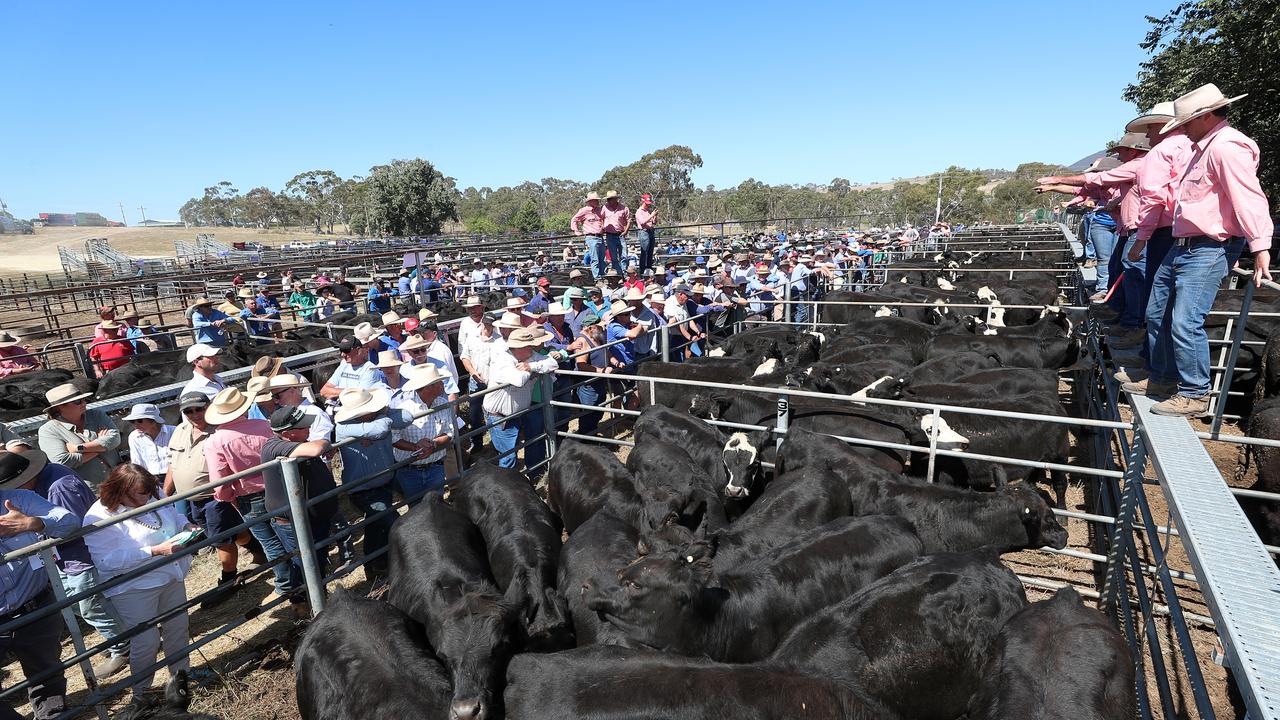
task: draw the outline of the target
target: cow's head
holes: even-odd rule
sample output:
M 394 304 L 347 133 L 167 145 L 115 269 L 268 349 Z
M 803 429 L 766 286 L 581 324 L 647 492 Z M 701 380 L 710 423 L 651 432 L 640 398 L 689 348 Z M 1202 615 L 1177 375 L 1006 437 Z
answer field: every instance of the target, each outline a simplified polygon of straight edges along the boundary
M 702 639 L 699 630 L 705 629 L 716 606 L 722 603 L 726 592 L 712 587 L 714 547 L 706 544 L 696 544 L 687 549 L 687 555 L 676 557 L 650 554 L 638 559 L 619 572 L 617 587 L 597 590 L 585 596 L 587 607 L 628 636 L 632 641 L 654 649 L 680 652 L 695 650 Z
M 511 654 L 511 630 L 515 609 L 496 598 L 477 592 L 466 592 L 459 595 L 455 589 L 441 589 L 441 594 L 452 598 L 441 617 L 440 630 L 431 640 L 435 651 L 451 677 L 454 691 L 450 707 L 450 720 L 487 720 L 495 716 L 495 694 L 500 694 L 507 662 Z
M 884 375 L 851 395 L 851 400 L 864 400 L 869 398 L 890 399 L 901 399 L 907 382 L 907 378 L 897 378 L 891 375 Z
M 689 413 L 696 417 L 707 420 L 721 420 L 733 402 L 729 397 L 707 392 L 697 392 L 690 399 Z
M 1053 501 L 1048 492 L 1031 484 L 1020 482 L 1006 483 L 1002 482 L 1003 473 L 997 473 L 997 484 L 996 492 L 1002 494 L 1018 517 L 1026 532 L 1026 548 L 1037 548 L 1045 546 L 1055 549 L 1062 549 L 1067 546 L 1068 538 L 1067 530 L 1059 523 L 1053 511 Z
M 966 450 L 970 440 L 952 429 L 941 415 L 935 416 L 930 412 L 925 411 L 920 417 L 920 427 L 928 440 L 936 440 L 937 449 L 961 451 Z
M 750 494 L 750 487 L 760 466 L 760 452 L 746 432 L 735 432 L 728 439 L 723 449 L 722 456 L 727 475 L 727 482 L 724 489 L 725 496 L 732 498 L 744 498 Z

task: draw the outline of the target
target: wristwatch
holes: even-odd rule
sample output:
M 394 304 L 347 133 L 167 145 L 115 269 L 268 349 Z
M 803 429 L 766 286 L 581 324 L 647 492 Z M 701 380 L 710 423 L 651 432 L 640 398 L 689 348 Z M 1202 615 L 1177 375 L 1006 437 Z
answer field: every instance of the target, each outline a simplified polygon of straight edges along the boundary
M 76 447 L 76 452 L 79 453 L 84 453 L 87 447 L 83 444 L 78 444 Z

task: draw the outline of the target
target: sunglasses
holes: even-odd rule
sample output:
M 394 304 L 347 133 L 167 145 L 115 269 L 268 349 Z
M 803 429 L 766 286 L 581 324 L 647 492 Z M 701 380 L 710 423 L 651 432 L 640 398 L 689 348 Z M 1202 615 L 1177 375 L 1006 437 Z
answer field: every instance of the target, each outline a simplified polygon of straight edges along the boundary
M 428 351 L 423 348 L 418 349 L 413 349 L 406 352 L 412 356 L 426 355 Z

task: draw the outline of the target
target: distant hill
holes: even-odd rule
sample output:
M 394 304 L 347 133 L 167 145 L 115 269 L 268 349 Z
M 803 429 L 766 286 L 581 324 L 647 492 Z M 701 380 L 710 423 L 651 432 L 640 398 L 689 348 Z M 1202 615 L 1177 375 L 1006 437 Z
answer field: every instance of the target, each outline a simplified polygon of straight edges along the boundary
M 1074 172 L 1082 172 L 1096 160 L 1106 154 L 1106 150 L 1102 150 L 1085 157 L 1068 166 L 1069 169 Z

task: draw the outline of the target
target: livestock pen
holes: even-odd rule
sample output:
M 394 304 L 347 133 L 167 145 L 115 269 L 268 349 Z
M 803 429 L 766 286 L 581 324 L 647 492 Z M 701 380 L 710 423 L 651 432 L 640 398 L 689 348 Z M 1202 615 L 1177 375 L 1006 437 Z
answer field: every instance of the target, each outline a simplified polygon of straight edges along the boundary
M 1197 433 L 1185 421 L 1152 416 L 1144 399 L 1134 398 L 1132 415 L 1122 408 L 1094 322 L 1083 323 L 1088 362 L 1070 370 L 1067 384 L 1080 417 L 1067 418 L 942 404 L 861 398 L 868 405 L 909 408 L 932 417 L 982 416 L 1026 421 L 1031 429 L 1065 424 L 1077 432 L 1074 462 L 1043 462 L 939 448 L 935 432 L 927 449 L 928 477 L 940 458 L 982 460 L 1018 468 L 1069 473 L 1083 485 L 1085 507 L 1054 512 L 1076 531 L 1072 545 L 1060 550 L 1046 548 L 1017 555 L 1019 577 L 1029 589 L 1050 590 L 1071 582 L 1084 597 L 1094 599 L 1126 636 L 1139 673 L 1135 692 L 1141 717 L 1226 717 L 1231 713 L 1216 679 L 1207 679 L 1214 657 L 1195 641 L 1213 632 L 1223 641 L 1221 655 L 1252 718 L 1278 717 L 1272 690 L 1278 665 L 1276 622 L 1280 584 L 1267 551 L 1253 534 L 1200 442 L 1219 433 Z M 322 610 L 328 589 L 370 558 L 363 558 L 322 578 L 308 541 L 306 507 L 352 491 L 396 468 L 348 481 L 324 496 L 305 499 L 296 461 L 280 460 L 291 506 L 266 516 L 290 515 L 299 529 L 300 555 L 313 611 Z M 769 432 L 780 442 L 788 432 L 791 400 L 805 397 L 849 404 L 849 396 L 779 387 L 685 381 L 673 378 L 639 377 L 632 392 L 651 399 L 660 384 L 765 396 L 777 405 L 774 423 L 761 426 L 710 420 L 725 429 Z M 600 408 L 561 400 L 565 389 L 544 378 L 541 401 L 525 412 L 541 414 L 546 434 L 523 441 L 549 443 L 548 464 L 562 438 L 629 448 L 626 422 L 617 422 L 612 436 L 580 434 L 571 427 L 572 419 Z M 87 647 L 68 608 L 79 598 L 59 596 L 58 603 L 0 628 L 1 632 L 49 613 L 61 612 L 72 632 L 75 652 L 65 657 L 66 667 L 81 666 L 89 687 L 66 717 L 92 709 L 105 718 L 105 702 L 130 686 L 132 677 L 99 689 L 87 669 L 88 659 L 111 643 Z M 1069 230 L 1043 227 L 1027 231 L 954 237 L 955 248 L 967 242 L 1005 243 L 1036 233 L 1060 244 L 1054 259 L 1064 291 L 1074 295 L 1088 269 L 1073 265 Z M 187 656 L 285 601 L 278 596 L 200 637 L 182 654 Z M 140 401 L 174 402 L 177 384 L 95 404 L 114 412 Z M 4 563 L 40 555 L 52 574 L 54 540 L 5 553 Z M 287 360 L 291 370 L 337 362 L 331 350 Z M 1065 558 L 1086 563 L 1084 572 L 1050 574 L 1036 570 Z M 822 332 L 824 301 L 804 301 L 813 309 L 802 328 Z M 922 448 L 847 436 L 840 439 L 853 445 L 918 451 Z M 195 494 L 194 490 L 121 515 L 114 523 Z M 364 519 L 321 544 L 329 547 L 360 531 L 370 521 Z M 225 538 L 214 536 L 174 554 L 189 556 Z M 106 584 L 120 583 L 172 559 L 161 559 Z M 669 358 L 674 349 L 663 332 L 657 363 Z M 6 699 L 28 687 L 29 680 L 0 689 Z M 623 419 L 639 412 L 614 407 L 605 411 Z M 562 370 L 557 375 L 580 382 L 588 375 Z M 261 470 L 260 465 L 223 480 L 228 483 Z M 198 605 L 204 593 L 191 596 L 181 611 Z M 1160 485 L 1163 497 L 1147 495 L 1147 485 Z M 459 478 L 465 480 L 467 463 L 458 456 Z M 246 369 L 225 374 L 231 381 L 247 375 Z M 14 428 L 31 432 L 38 418 Z M 401 513 L 410 497 L 385 512 Z M 1207 615 L 1185 609 L 1187 604 L 1207 608 Z M 488 426 L 470 430 L 467 434 L 481 438 Z M 264 565 L 249 572 L 259 577 L 270 569 Z M 496 387 L 456 402 L 473 401 Z

